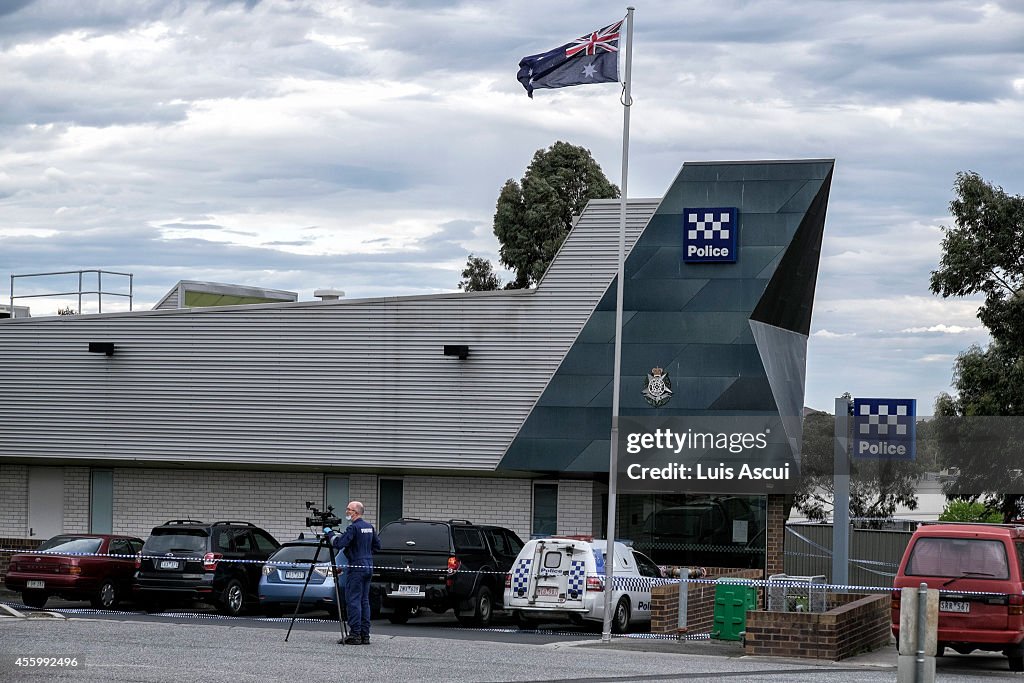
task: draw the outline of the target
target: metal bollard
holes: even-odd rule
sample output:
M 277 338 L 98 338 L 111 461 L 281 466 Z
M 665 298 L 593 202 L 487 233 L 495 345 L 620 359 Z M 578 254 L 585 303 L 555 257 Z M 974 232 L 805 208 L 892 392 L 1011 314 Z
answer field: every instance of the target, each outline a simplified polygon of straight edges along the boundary
M 690 575 L 690 571 L 687 567 L 680 570 L 680 578 L 678 602 L 678 608 L 677 631 L 685 631 L 687 627 L 688 596 L 689 588 L 688 582 Z
M 928 584 L 923 582 L 919 584 L 917 599 L 917 642 L 915 679 L 916 683 L 925 683 L 925 648 L 927 619 L 928 597 Z

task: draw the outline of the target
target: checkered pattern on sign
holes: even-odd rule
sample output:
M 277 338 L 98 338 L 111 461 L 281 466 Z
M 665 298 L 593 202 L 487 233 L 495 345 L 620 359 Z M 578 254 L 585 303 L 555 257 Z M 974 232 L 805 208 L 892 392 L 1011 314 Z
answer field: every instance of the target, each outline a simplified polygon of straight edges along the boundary
M 585 581 L 586 576 L 585 565 L 583 561 L 572 561 L 568 578 L 568 591 L 574 591 L 583 592 Z
M 858 407 L 859 412 L 857 416 L 858 435 L 869 437 L 873 436 L 884 437 L 906 437 L 912 419 L 908 404 L 894 402 L 890 404 L 879 403 L 874 405 L 861 403 Z
M 512 589 L 513 595 L 517 595 L 520 589 L 526 591 L 529 581 L 530 567 L 532 563 L 532 559 L 520 559 L 517 563 L 512 573 Z
M 698 213 L 690 212 L 687 216 L 688 239 L 695 240 L 702 238 L 706 240 L 717 239 L 721 240 L 729 239 L 732 225 L 731 214 L 727 212 L 708 212 Z

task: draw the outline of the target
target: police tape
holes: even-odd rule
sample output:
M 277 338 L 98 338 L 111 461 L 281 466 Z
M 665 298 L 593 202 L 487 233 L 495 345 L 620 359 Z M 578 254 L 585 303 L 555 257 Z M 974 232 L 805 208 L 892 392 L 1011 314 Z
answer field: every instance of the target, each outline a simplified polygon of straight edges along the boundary
M 892 592 L 892 586 L 875 586 L 817 583 L 789 578 L 781 580 L 742 578 L 728 575 L 711 578 L 688 578 L 646 577 L 613 575 L 613 588 L 620 590 L 644 590 L 643 584 L 648 584 L 652 587 L 679 584 L 717 585 L 723 583 L 743 585 L 759 588 L 796 587 L 835 592 Z M 202 557 L 185 558 L 178 556 L 130 554 L 80 553 L 0 548 L 0 553 L 20 554 L 29 556 L 50 555 L 64 558 L 93 557 L 137 561 L 145 559 L 175 562 L 189 561 L 210 564 L 250 564 L 288 568 L 310 569 L 313 565 L 309 562 L 233 559 L 235 558 L 212 557 L 207 560 Z M 405 566 L 376 565 L 372 567 L 373 571 L 395 571 L 411 575 L 441 575 L 446 578 L 476 574 L 509 576 L 511 572 L 507 571 L 436 568 L 416 568 Z M 940 594 L 988 596 L 1004 596 L 1017 594 L 991 591 L 968 591 L 952 589 L 939 589 Z M 366 565 L 335 563 L 342 570 L 353 568 L 366 569 Z M 588 574 L 587 578 L 595 579 L 604 584 L 605 574 Z M 329 565 L 327 560 L 316 565 Z

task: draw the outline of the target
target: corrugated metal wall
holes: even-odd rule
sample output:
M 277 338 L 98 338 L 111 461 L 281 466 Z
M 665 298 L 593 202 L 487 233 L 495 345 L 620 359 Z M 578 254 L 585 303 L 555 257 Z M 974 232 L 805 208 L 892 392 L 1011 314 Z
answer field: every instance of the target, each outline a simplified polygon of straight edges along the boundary
M 891 586 L 903 554 L 913 532 L 905 531 L 854 529 L 851 534 L 849 577 L 849 584 L 857 586 Z M 795 576 L 831 576 L 832 524 L 787 524 L 785 544 L 785 573 Z
M 614 276 L 617 263 L 619 202 L 591 201 L 537 290 L 143 312 L 0 322 L 0 458 L 127 460 L 146 462 L 279 464 L 364 468 L 492 470 Z M 659 200 L 629 202 L 627 250 L 656 210 Z M 468 360 L 442 356 L 443 344 L 469 344 Z M 86 350 L 90 341 L 114 341 L 117 350 L 112 357 Z

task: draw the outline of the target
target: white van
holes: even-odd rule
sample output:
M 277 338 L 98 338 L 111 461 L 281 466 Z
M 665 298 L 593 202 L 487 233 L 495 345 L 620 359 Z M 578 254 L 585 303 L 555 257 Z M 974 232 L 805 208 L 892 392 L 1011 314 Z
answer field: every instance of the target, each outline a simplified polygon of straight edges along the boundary
M 528 541 L 518 555 L 506 580 L 504 595 L 504 608 L 511 612 L 520 626 L 550 617 L 566 617 L 575 623 L 604 621 L 604 582 L 607 541 L 552 537 Z M 633 622 L 649 622 L 651 618 L 651 580 L 662 576 L 653 560 L 618 541 L 614 545 L 614 578 L 612 630 L 617 633 L 625 632 Z

